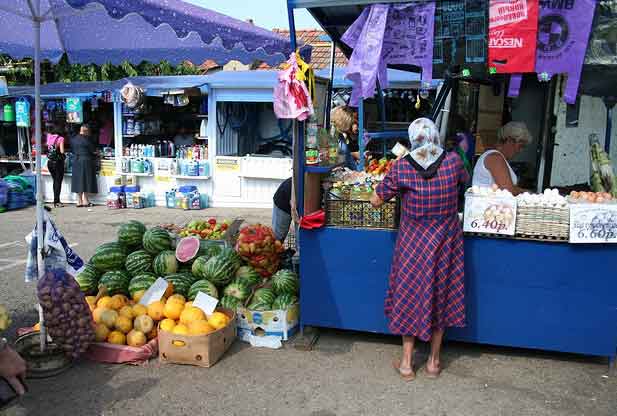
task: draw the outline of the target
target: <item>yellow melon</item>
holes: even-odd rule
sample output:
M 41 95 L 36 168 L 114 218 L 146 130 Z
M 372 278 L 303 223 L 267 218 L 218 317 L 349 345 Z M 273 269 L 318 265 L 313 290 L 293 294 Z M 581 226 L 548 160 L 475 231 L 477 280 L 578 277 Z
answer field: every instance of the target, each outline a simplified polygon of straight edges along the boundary
M 137 303 L 132 307 L 134 316 L 137 317 L 143 315 L 147 315 L 148 312 L 147 307 L 141 304 Z
M 100 316 L 100 322 L 101 322 L 111 329 L 114 328 L 115 323 L 118 318 L 118 313 L 114 310 L 108 309 L 104 311 L 103 311 Z
M 173 328 L 175 327 L 176 323 L 173 319 L 166 318 L 161 321 L 159 325 L 160 325 L 160 329 L 167 332 L 172 332 Z
M 159 321 L 164 318 L 164 308 L 165 306 L 162 301 L 157 301 L 152 303 L 147 307 L 148 315 L 155 321 Z
M 183 306 L 186 302 L 185 297 L 179 294 L 174 294 L 168 298 L 167 303 L 172 302 L 174 302 L 181 303 Z
M 188 301 L 190 302 L 186 302 L 184 305 L 185 310 L 186 309 L 189 308 L 193 306 L 193 302 L 192 301 Z
M 115 310 L 119 310 L 123 307 L 127 305 L 128 305 L 128 301 L 127 297 L 123 295 L 118 294 L 111 297 L 111 308 Z
M 93 319 L 95 323 L 100 323 L 101 321 L 101 317 L 102 313 L 109 309 L 101 307 L 96 307 L 93 312 L 92 310 Z
M 146 344 L 147 341 L 146 336 L 143 332 L 137 330 L 133 330 L 128 333 L 126 338 L 127 342 L 127 345 L 134 347 L 140 347 Z
M 174 301 L 170 302 L 169 301 L 165 304 L 164 309 L 164 314 L 166 318 L 177 320 L 179 319 L 181 314 L 183 310 L 183 304 Z
M 86 302 L 87 302 L 91 309 L 92 310 L 96 308 L 96 296 L 85 296 Z
M 98 301 L 96 305 L 100 308 L 111 309 L 112 299 L 110 296 L 102 296 Z
M 133 328 L 133 325 L 132 320 L 124 316 L 119 316 L 116 320 L 114 325 L 115 329 L 125 334 L 129 333 Z
M 130 319 L 133 319 L 135 316 L 134 311 L 132 306 L 126 305 L 127 306 L 123 306 L 119 311 L 119 315 L 122 316 L 124 316 Z
M 126 337 L 122 332 L 118 331 L 112 331 L 109 335 L 107 339 L 107 342 L 112 344 L 119 345 L 125 345 L 126 343 Z
M 97 342 L 105 342 L 107 339 L 110 333 L 110 331 L 107 327 L 107 326 L 101 323 L 97 323 L 95 329 L 95 338 Z
M 136 303 L 138 303 L 146 292 L 146 290 L 140 290 L 133 293 L 132 300 Z
M 224 327 L 228 324 L 229 320 L 229 318 L 224 313 L 220 312 L 214 312 L 213 314 L 208 317 L 208 323 L 216 329 L 219 329 Z
M 207 319 L 203 311 L 196 307 L 191 307 L 189 308 L 185 308 L 182 312 L 179 319 L 182 324 L 188 325 L 192 322 L 200 320 L 205 320 Z
M 176 335 L 189 335 L 189 330 L 187 326 L 183 324 L 178 324 L 173 328 L 171 332 Z
M 136 317 L 134 321 L 134 328 L 139 331 L 145 333 L 147 333 L 151 331 L 154 327 L 154 323 L 152 319 L 152 318 L 147 315 L 142 315 L 137 317 Z
M 203 335 L 208 334 L 216 330 L 205 320 L 198 320 L 190 323 L 189 326 L 189 335 Z

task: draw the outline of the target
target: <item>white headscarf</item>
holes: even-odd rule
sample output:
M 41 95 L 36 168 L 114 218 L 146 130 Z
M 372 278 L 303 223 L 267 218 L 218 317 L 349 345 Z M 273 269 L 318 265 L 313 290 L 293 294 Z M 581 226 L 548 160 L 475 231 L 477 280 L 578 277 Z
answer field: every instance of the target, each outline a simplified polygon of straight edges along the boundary
M 419 118 L 412 122 L 408 129 L 408 133 L 411 144 L 411 150 L 410 155 L 423 169 L 427 169 L 437 161 L 444 152 L 440 142 L 440 135 L 438 130 L 434 123 L 430 119 L 424 118 Z

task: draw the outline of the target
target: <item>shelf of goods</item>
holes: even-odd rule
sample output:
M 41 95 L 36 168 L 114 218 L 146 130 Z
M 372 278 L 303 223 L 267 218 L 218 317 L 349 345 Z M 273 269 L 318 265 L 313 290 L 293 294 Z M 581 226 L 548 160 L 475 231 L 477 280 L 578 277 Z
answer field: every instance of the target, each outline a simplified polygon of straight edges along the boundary
M 177 179 L 196 180 L 208 180 L 212 178 L 209 176 L 200 176 L 180 175 L 170 175 L 171 178 Z

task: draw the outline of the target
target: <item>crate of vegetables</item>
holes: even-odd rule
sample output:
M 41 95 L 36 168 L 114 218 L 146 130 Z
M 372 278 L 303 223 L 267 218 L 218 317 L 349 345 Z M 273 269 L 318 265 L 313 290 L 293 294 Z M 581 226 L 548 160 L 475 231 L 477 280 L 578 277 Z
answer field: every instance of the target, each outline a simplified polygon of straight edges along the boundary
M 334 188 L 325 193 L 325 199 L 324 203 L 326 216 L 326 223 L 330 226 L 337 226 L 359 228 L 392 229 L 398 229 L 400 214 L 400 207 L 398 199 L 394 199 L 386 202 L 381 206 L 377 208 L 373 207 L 370 202 L 370 197 L 372 193 L 372 189 L 357 190 L 343 190 L 339 191 Z

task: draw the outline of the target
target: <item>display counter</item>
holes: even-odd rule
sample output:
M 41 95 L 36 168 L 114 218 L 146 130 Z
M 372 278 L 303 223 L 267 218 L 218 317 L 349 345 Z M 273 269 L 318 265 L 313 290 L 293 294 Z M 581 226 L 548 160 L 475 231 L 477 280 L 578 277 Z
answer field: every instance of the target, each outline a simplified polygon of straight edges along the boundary
M 617 279 L 610 269 L 617 257 L 617 245 L 586 245 L 513 239 L 465 236 L 465 269 L 467 328 L 447 330 L 447 339 L 502 346 L 529 348 L 610 357 L 614 361 L 617 351 Z M 389 334 L 383 306 L 397 231 L 327 227 L 317 230 L 301 230 L 302 258 L 311 260 L 301 262 L 301 313 L 302 325 L 382 333 Z

